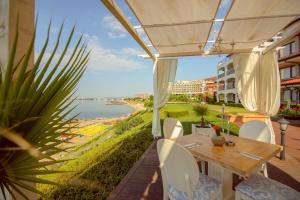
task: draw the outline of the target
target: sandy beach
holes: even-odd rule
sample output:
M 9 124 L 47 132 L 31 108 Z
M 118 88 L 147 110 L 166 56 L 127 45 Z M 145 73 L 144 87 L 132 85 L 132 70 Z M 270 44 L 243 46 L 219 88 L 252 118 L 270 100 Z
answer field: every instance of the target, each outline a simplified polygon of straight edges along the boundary
M 125 119 L 130 115 L 127 116 L 123 116 L 111 118 L 106 118 L 84 119 L 74 119 L 73 123 L 74 123 L 78 124 L 76 128 L 72 128 L 69 133 L 62 134 L 61 136 L 61 140 L 68 140 L 68 143 L 61 144 L 63 148 L 75 148 L 88 142 L 93 139 L 97 137 L 105 131 L 110 128 L 117 123 Z M 133 108 L 133 112 L 130 114 L 133 114 L 140 111 L 144 109 L 144 107 L 141 103 L 122 101 L 122 103 L 132 108 Z M 78 134 L 78 136 L 74 136 L 71 140 L 69 134 L 70 133 L 74 134 Z M 62 154 L 58 156 L 62 157 L 64 155 Z M 70 124 L 70 126 L 74 125 L 75 124 Z

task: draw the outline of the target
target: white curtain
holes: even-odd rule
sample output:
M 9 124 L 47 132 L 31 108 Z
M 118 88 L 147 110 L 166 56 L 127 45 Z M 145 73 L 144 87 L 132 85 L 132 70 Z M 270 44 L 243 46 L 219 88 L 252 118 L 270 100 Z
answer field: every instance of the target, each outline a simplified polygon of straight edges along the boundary
M 233 55 L 233 62 L 235 70 L 237 89 L 238 96 L 241 102 L 246 109 L 260 113 L 268 116 L 266 122 L 269 127 L 272 134 L 271 143 L 275 144 L 275 136 L 271 121 L 269 117 L 277 113 L 280 106 L 280 78 L 276 52 L 272 51 L 264 55 L 255 52 L 247 54 L 241 54 Z
M 160 118 L 159 111 L 160 108 L 165 105 L 165 104 L 168 100 L 172 90 L 173 83 L 175 79 L 177 67 L 177 58 L 158 58 L 155 62 L 153 68 L 153 88 L 154 96 L 153 100 L 154 100 L 153 110 L 152 131 L 153 136 L 155 137 L 159 137 L 162 135 L 161 132 Z

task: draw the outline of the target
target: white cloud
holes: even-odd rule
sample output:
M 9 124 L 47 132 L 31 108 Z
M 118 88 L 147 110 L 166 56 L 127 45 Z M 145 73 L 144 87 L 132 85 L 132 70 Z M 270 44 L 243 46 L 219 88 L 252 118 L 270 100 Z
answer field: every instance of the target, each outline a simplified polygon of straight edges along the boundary
M 109 37 L 113 39 L 118 38 L 122 38 L 127 36 L 127 32 L 126 31 L 123 27 L 113 16 L 107 15 L 108 16 L 104 16 L 102 20 L 102 23 L 105 28 L 109 30 L 108 34 L 108 38 Z
M 144 64 L 134 59 L 133 56 L 137 58 L 137 55 L 144 53 L 138 49 L 132 48 L 124 48 L 117 51 L 116 50 L 104 48 L 101 44 L 97 36 L 85 34 L 83 39 L 86 41 L 91 52 L 90 57 L 89 55 L 88 69 L 106 71 L 125 71 L 141 69 L 146 67 Z M 71 55 L 73 50 L 74 49 L 70 47 L 67 52 L 61 64 L 61 65 L 65 65 Z M 52 65 L 57 63 L 61 55 L 61 52 L 56 52 L 54 56 L 52 61 Z M 51 55 L 51 50 L 44 53 L 43 63 L 44 65 Z M 35 58 L 37 58 L 39 53 L 35 51 Z
M 116 71 L 124 71 L 140 69 L 145 67 L 143 64 L 129 57 L 134 54 L 136 56 L 139 51 L 133 48 L 128 48 L 122 49 L 118 51 L 113 50 L 104 48 L 100 43 L 98 38 L 95 36 L 85 35 L 85 39 L 87 40 L 88 44 L 88 48 L 92 50 L 91 53 L 89 62 L 88 67 L 91 69 L 97 70 Z
M 140 55 L 145 54 L 144 52 L 138 49 L 134 48 L 125 48 L 121 50 L 121 53 L 129 55 L 136 56 Z

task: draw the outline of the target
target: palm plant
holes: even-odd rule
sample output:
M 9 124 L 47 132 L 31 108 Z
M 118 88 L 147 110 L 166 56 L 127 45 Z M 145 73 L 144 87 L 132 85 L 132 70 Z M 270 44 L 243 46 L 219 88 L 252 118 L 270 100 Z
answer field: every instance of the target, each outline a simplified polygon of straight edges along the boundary
M 204 104 L 193 104 L 193 108 L 196 113 L 201 116 L 201 127 L 205 127 L 205 125 L 204 116 L 207 115 L 208 111 L 208 106 Z
M 71 51 L 71 55 L 67 56 L 74 33 L 75 26 L 70 33 L 57 62 L 54 58 L 60 45 L 63 26 L 62 23 L 53 49 L 49 58 L 45 58 L 45 53 L 48 46 L 51 25 L 50 21 L 48 28 L 47 36 L 42 48 L 33 66 L 29 61 L 34 48 L 35 35 L 33 36 L 29 46 L 25 54 L 19 61 L 15 62 L 16 52 L 18 44 L 18 21 L 17 27 L 7 66 L 1 70 L 0 75 L 0 186 L 2 194 L 5 198 L 5 191 L 9 193 L 14 199 L 17 194 L 25 199 L 29 199 L 23 192 L 27 190 L 42 195 L 44 195 L 32 185 L 37 183 L 46 184 L 56 184 L 38 177 L 40 175 L 54 173 L 58 173 L 58 171 L 48 169 L 48 166 L 63 161 L 53 159 L 52 156 L 66 150 L 59 147 L 62 142 L 58 138 L 62 132 L 66 132 L 71 128 L 68 124 L 75 116 L 68 119 L 65 119 L 75 107 L 73 103 L 75 99 L 74 93 L 78 83 L 85 70 L 88 61 L 89 53 L 81 37 L 75 41 L 76 45 Z

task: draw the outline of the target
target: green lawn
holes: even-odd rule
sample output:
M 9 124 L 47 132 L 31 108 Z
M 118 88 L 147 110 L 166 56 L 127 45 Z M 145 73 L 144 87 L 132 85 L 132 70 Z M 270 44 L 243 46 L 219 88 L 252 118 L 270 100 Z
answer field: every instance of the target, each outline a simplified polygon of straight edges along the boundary
M 122 122 L 122 126 L 117 125 L 97 138 L 70 153 L 70 154 L 63 159 L 73 159 L 55 166 L 55 169 L 72 172 L 42 176 L 45 178 L 57 182 L 60 186 L 38 185 L 39 189 L 46 194 L 45 199 L 85 199 L 89 200 L 96 199 L 106 199 L 110 193 L 126 175 L 131 168 L 153 141 L 151 130 L 152 112 L 143 112 L 131 117 L 124 122 Z M 191 104 L 168 104 L 161 109 L 161 124 L 166 117 L 166 111 L 185 111 L 186 115 L 177 117 L 182 123 L 184 127 L 184 133 L 187 134 L 191 133 L 191 123 L 199 123 L 200 117 L 194 112 Z M 209 123 L 220 125 L 221 127 L 222 123 L 220 116 L 220 112 L 221 106 L 215 105 L 209 105 L 210 110 L 208 114 L 205 118 Z M 243 109 L 234 107 L 226 107 L 226 111 L 230 113 L 239 112 L 247 112 Z M 238 134 L 238 127 L 231 123 L 231 134 Z M 120 127 L 123 131 L 125 125 L 130 123 L 133 127 L 120 133 Z
M 171 104 L 166 104 L 161 110 L 161 114 L 162 120 L 167 117 L 166 116 L 165 111 L 188 111 L 188 114 L 183 116 L 177 117 L 176 118 L 181 121 L 183 125 L 185 134 L 190 134 L 191 132 L 191 125 L 194 123 L 199 123 L 200 121 L 200 116 L 199 116 L 194 112 L 192 104 L 179 104 L 173 103 Z M 205 118 L 206 121 L 214 125 L 222 126 L 222 121 L 220 113 L 221 113 L 222 106 L 218 105 L 212 105 L 208 104 L 209 113 L 208 114 Z M 225 108 L 225 112 L 228 113 L 232 114 L 237 113 L 247 113 L 248 111 L 243 108 L 237 107 L 232 107 L 226 106 Z M 230 124 L 230 130 L 231 134 L 237 135 L 239 129 L 235 124 L 231 123 Z M 226 124 L 225 129 L 227 126 Z

